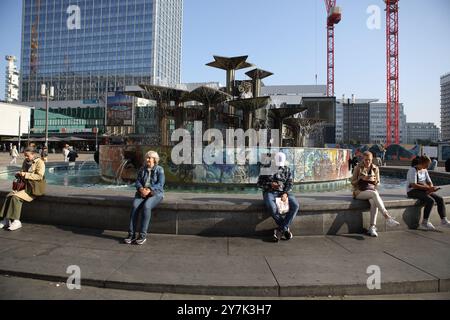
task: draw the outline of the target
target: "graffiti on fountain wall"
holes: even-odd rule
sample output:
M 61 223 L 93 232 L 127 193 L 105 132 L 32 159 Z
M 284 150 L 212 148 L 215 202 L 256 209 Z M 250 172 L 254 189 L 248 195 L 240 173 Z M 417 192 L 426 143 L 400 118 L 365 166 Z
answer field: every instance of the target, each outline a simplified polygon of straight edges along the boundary
M 261 148 L 256 152 L 258 164 L 247 164 L 243 165 L 231 164 L 187 164 L 175 165 L 171 160 L 172 147 L 154 147 L 138 145 L 128 146 L 100 146 L 100 166 L 102 176 L 110 180 L 132 182 L 136 177 L 137 171 L 143 164 L 143 158 L 147 151 L 156 150 L 160 156 L 160 165 L 164 168 L 167 183 L 174 184 L 256 184 L 264 157 L 270 150 Z M 351 176 L 348 167 L 351 151 L 343 149 L 288 148 L 279 148 L 287 157 L 287 164 L 293 173 L 294 183 L 320 182 L 347 179 Z

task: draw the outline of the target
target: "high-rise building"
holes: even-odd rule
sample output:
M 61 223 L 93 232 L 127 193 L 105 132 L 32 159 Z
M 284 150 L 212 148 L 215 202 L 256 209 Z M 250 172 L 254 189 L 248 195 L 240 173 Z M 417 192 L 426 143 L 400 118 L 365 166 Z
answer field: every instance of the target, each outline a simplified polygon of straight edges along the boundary
M 440 81 L 441 85 L 441 123 L 442 141 L 450 141 L 450 72 L 441 77 Z
M 440 131 L 438 127 L 433 123 L 429 123 L 416 122 L 412 123 L 407 123 L 407 144 L 416 144 L 420 140 L 429 140 L 432 142 L 438 142 L 440 137 Z
M 343 143 L 344 139 L 344 109 L 342 104 L 337 102 L 336 107 L 336 143 Z
M 345 143 L 349 143 L 353 142 L 365 144 L 386 144 L 386 113 L 387 107 L 386 103 L 377 103 L 378 99 L 347 99 L 346 102 L 344 98 L 343 105 L 343 117 L 342 125 L 336 124 L 337 128 L 342 126 L 342 141 Z M 406 125 L 406 116 L 404 112 L 404 106 L 400 102 L 399 107 L 400 118 L 399 116 L 400 143 L 406 143 L 406 134 L 407 130 Z M 341 129 L 337 130 L 338 133 Z
M 41 84 L 51 85 L 55 87 L 55 100 L 59 101 L 97 99 L 105 97 L 108 92 L 123 90 L 125 86 L 143 83 L 170 85 L 177 85 L 180 81 L 182 30 L 183 0 L 122 0 L 118 1 L 78 0 L 23 0 L 23 17 L 21 71 L 22 75 L 21 90 L 21 101 L 27 102 L 40 100 L 39 93 Z
M 5 101 L 9 103 L 16 102 L 19 100 L 19 72 L 15 63 L 17 57 L 9 55 L 5 57 L 7 62 L 5 82 Z
M 362 99 L 348 99 L 343 105 L 343 142 L 347 143 L 368 144 L 370 139 L 370 103 L 378 100 Z
M 370 103 L 370 143 L 381 144 L 386 144 L 386 119 L 387 103 Z M 407 128 L 406 123 L 407 119 L 404 111 L 404 107 L 403 103 L 399 103 L 399 131 L 400 143 L 407 143 Z M 394 112 L 392 109 L 392 115 Z

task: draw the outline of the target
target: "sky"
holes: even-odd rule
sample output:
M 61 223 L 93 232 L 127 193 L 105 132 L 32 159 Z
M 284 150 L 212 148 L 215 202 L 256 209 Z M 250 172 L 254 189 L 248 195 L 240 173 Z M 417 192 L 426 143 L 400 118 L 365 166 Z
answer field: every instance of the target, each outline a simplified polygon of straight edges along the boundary
M 315 74 L 319 84 L 326 84 L 326 12 L 324 0 L 184 0 L 182 71 L 182 82 L 202 82 L 213 81 L 225 84 L 225 73 L 221 70 L 208 67 L 204 64 L 213 60 L 212 55 L 232 56 L 249 55 L 248 61 L 265 70 L 272 71 L 274 75 L 264 80 L 265 85 L 307 85 L 316 83 Z M 404 104 L 408 122 L 433 122 L 440 126 L 440 76 L 450 71 L 450 0 L 400 0 L 399 27 L 400 77 L 400 101 Z M 342 11 L 342 21 L 335 27 L 335 93 L 338 98 L 355 94 L 357 98 L 373 98 L 386 102 L 386 45 L 384 0 L 336 0 Z M 21 0 L 0 0 L 0 71 L 4 72 L 6 64 L 3 56 L 11 54 L 20 57 L 21 24 Z M 4 75 L 0 79 L 0 99 L 4 99 Z M 237 79 L 247 79 L 246 70 L 237 71 Z M 376 25 L 377 17 L 373 10 L 379 8 L 379 29 Z M 368 28 L 368 19 L 372 24 L 376 28 Z

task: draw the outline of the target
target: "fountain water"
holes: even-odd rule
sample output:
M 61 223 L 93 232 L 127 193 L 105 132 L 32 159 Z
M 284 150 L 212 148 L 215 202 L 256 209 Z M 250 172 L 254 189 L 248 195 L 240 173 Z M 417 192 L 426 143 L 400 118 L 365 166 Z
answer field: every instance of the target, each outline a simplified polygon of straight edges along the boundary
M 122 175 L 124 170 L 126 166 L 130 161 L 129 159 L 123 159 L 116 173 L 116 184 L 118 185 L 123 183 Z
M 78 172 L 80 172 L 86 163 L 90 161 L 87 160 L 83 162 L 82 163 L 80 166 L 79 165 Z

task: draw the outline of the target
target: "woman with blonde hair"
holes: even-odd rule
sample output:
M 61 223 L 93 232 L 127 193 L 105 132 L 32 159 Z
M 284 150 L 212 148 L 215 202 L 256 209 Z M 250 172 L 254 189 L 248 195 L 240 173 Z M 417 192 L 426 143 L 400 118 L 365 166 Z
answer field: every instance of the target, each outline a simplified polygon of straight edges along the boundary
M 383 201 L 378 193 L 377 188 L 380 182 L 379 168 L 372 163 L 373 159 L 373 154 L 367 150 L 363 155 L 365 159 L 354 170 L 352 179 L 353 191 L 353 198 L 360 200 L 368 200 L 370 204 L 370 226 L 368 232 L 369 236 L 377 237 L 378 235 L 376 227 L 376 220 L 379 209 L 386 219 L 387 226 L 394 227 L 400 225 L 395 219 L 390 216 L 384 205 Z
M 145 156 L 145 165 L 139 170 L 135 186 L 137 191 L 133 203 L 133 207 L 131 211 L 129 228 L 128 233 L 128 237 L 123 241 L 127 244 L 135 243 L 141 245 L 146 242 L 147 234 L 151 218 L 152 210 L 163 200 L 164 194 L 164 188 L 165 180 L 164 169 L 158 165 L 160 159 L 158 153 L 154 151 L 148 151 Z M 136 237 L 137 223 L 139 212 L 142 212 L 141 223 L 139 237 Z

